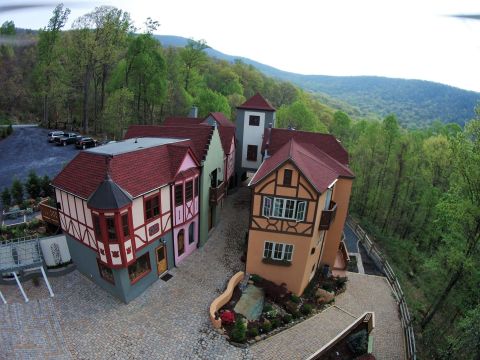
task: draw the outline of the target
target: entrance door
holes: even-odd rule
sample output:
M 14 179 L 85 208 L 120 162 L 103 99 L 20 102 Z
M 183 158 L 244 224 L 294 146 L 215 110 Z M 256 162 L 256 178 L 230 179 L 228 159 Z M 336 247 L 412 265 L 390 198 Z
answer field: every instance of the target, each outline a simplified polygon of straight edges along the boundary
M 158 275 L 160 275 L 166 271 L 167 270 L 167 266 L 166 249 L 165 245 L 159 246 L 161 247 L 156 248 L 156 253 L 157 267 Z

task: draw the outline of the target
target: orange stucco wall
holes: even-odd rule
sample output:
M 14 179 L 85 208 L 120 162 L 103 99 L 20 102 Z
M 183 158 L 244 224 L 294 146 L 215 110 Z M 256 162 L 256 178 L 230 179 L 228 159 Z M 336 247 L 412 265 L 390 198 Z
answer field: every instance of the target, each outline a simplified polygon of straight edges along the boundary
M 319 195 L 293 164 L 288 162 L 251 188 L 253 192 L 251 213 L 252 219 L 250 226 L 247 257 L 246 271 L 251 274 L 257 274 L 278 284 L 285 283 L 288 289 L 298 295 L 302 294 L 319 265 L 329 264 L 332 269 L 334 264 L 347 212 L 352 180 L 348 179 L 339 179 L 335 185 L 332 198 L 337 204 L 337 213 L 334 221 L 328 231 L 322 231 L 318 229 L 322 210 L 325 208 L 326 193 Z M 308 201 L 307 212 L 304 222 L 283 221 L 272 218 L 268 219 L 262 216 L 262 195 L 297 198 Z M 263 257 L 264 245 L 266 241 L 294 245 L 291 266 L 265 263 Z M 292 180 L 291 187 L 283 187 L 283 176 L 285 168 L 292 170 Z

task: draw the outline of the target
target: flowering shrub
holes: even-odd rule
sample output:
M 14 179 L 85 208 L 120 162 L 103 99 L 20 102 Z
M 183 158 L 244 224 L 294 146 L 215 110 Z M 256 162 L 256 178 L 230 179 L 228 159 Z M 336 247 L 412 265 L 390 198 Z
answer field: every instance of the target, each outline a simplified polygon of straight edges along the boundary
M 235 321 L 235 316 L 234 312 L 227 310 L 220 315 L 220 316 L 222 323 L 222 324 L 229 325 L 233 324 Z

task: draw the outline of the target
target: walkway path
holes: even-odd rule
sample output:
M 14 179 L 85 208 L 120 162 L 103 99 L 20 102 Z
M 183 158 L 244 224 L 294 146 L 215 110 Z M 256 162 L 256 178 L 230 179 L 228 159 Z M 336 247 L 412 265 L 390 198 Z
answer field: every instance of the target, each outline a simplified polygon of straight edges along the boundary
M 366 311 L 373 311 L 375 315 L 375 328 L 373 332 L 374 340 L 374 354 L 377 360 L 396 360 L 404 359 L 404 343 L 403 332 L 398 314 L 398 308 L 391 294 L 390 286 L 385 278 L 376 276 L 348 272 L 347 291 L 337 297 L 335 303 L 336 307 L 332 307 L 308 320 L 251 347 L 251 353 L 254 359 L 304 359 L 321 348 Z

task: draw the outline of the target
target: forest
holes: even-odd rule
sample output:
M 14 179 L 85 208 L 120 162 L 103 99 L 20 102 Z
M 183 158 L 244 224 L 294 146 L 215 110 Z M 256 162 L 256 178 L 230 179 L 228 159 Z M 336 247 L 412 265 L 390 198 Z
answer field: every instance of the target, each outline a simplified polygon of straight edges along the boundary
M 420 359 L 480 359 L 480 259 L 480 108 L 472 109 L 473 117 L 465 126 L 436 122 L 419 129 L 404 129 L 395 115 L 388 115 L 383 120 L 352 117 L 325 104 L 320 97 L 315 97 L 288 82 L 275 80 L 262 74 L 252 66 L 239 61 L 232 63 L 208 57 L 204 52 L 208 45 L 203 41 L 189 40 L 184 48 L 162 47 L 153 34 L 160 23 L 147 18 L 143 34 L 135 29 L 128 13 L 112 7 L 100 7 L 74 21 L 72 29 L 64 29 L 70 11 L 59 4 L 55 9 L 47 26 L 37 32 L 21 31 L 11 44 L 0 44 L 0 81 L 3 90 L 0 94 L 0 117 L 11 122 L 37 121 L 48 128 L 65 126 L 91 135 L 119 138 L 130 123 L 159 124 L 168 116 L 185 116 L 192 105 L 197 105 L 201 117 L 212 111 L 222 111 L 233 121 L 235 117 L 235 107 L 258 91 L 277 108 L 277 128 L 290 126 L 307 131 L 329 132 L 335 135 L 350 152 L 351 166 L 356 176 L 352 193 L 350 211 L 374 237 L 394 267 L 407 296 L 407 302 L 413 314 Z M 0 27 L 1 35 L 16 36 L 15 23 L 8 21 Z

